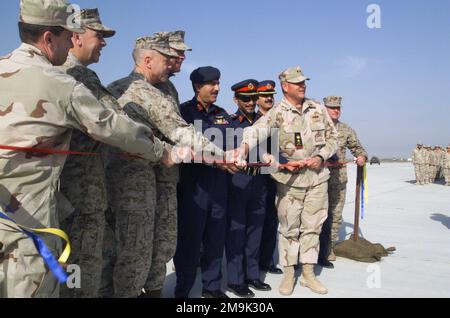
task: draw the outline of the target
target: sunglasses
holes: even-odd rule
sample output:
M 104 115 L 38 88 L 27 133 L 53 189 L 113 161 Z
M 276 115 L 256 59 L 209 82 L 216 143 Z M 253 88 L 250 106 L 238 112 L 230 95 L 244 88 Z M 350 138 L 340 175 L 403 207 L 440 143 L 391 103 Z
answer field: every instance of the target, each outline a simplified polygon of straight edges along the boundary
M 258 95 L 253 95 L 251 96 L 239 96 L 238 99 L 243 102 L 246 103 L 252 101 L 257 101 L 259 97 Z

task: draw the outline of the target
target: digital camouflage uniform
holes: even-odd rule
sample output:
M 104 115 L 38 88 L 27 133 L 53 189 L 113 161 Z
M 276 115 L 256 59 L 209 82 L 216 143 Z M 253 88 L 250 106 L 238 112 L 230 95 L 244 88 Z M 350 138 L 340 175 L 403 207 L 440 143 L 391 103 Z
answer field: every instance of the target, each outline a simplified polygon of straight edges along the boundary
M 102 156 L 69 156 L 61 175 L 61 191 L 72 204 L 75 209 L 74 213 L 61 222 L 61 228 L 71 237 L 72 253 L 68 263 L 80 265 L 81 271 L 81 289 L 71 289 L 61 286 L 61 297 L 98 297 L 98 291 L 100 287 L 102 268 L 102 251 L 105 222 L 105 212 L 107 208 L 106 185 L 103 158 Z M 67 60 L 62 68 L 66 73 L 85 85 L 97 99 L 106 106 L 120 112 L 120 107 L 117 101 L 102 84 L 96 73 L 82 64 L 73 54 L 69 53 Z M 83 9 L 77 14 L 81 26 L 102 33 L 104 38 L 113 36 L 116 32 L 104 26 L 100 19 L 98 9 Z M 80 131 L 73 131 L 70 149 L 74 151 L 102 153 L 104 145 L 90 138 Z
M 154 246 L 159 247 L 153 249 L 152 262 L 147 280 L 144 287 L 147 292 L 157 291 L 162 290 L 166 274 L 166 264 L 173 258 L 176 249 L 177 235 L 177 212 L 178 208 L 177 201 L 177 185 L 179 178 L 179 166 L 168 168 L 158 165 L 154 169 L 156 181 L 157 205 L 155 225 Z M 181 117 L 179 106 L 180 105 L 178 93 L 172 82 L 169 80 L 154 86 L 162 92 L 164 98 L 171 100 L 172 110 Z
M 97 297 L 100 284 L 102 268 L 102 251 L 105 222 L 105 213 L 107 206 L 106 186 L 103 156 L 69 156 L 61 176 L 61 191 L 72 204 L 75 209 L 74 213 L 61 222 L 61 228 L 71 237 L 72 249 L 72 254 L 69 260 L 69 264 L 76 264 L 80 266 L 82 272 L 81 279 L 81 289 L 68 289 L 63 286 L 61 290 L 61 297 Z M 102 104 L 120 112 L 120 107 L 117 101 L 101 83 L 96 73 L 80 63 L 75 56 L 70 53 L 64 67 L 66 73 L 83 83 Z M 99 153 L 103 152 L 104 145 L 90 138 L 80 131 L 73 131 L 70 149 L 76 151 Z
M 165 203 L 169 206 L 160 210 L 157 204 L 157 195 L 155 170 L 159 169 L 154 165 L 138 166 L 131 162 L 125 162 L 116 158 L 111 158 L 108 167 L 108 191 L 111 195 L 110 203 L 115 215 L 117 248 L 114 272 L 114 287 L 115 295 L 121 297 L 137 297 L 144 286 L 150 291 L 162 288 L 165 275 L 165 266 L 169 254 L 173 254 L 174 242 L 170 242 L 164 237 L 159 236 L 169 235 L 169 239 L 176 239 L 176 234 L 173 230 L 174 224 L 166 224 L 170 215 L 160 215 L 154 210 L 176 213 L 176 202 L 175 197 Z M 144 76 L 133 71 L 129 76 L 113 83 L 108 87 L 119 101 L 122 108 L 131 118 L 152 128 L 155 134 L 174 145 L 199 145 L 208 151 L 221 152 L 204 137 L 195 131 L 194 127 L 186 123 L 180 115 L 178 105 L 170 98 L 146 80 Z M 136 47 L 159 50 L 165 55 L 177 54 L 169 50 L 167 38 L 156 36 L 137 39 Z M 170 186 L 176 182 L 177 174 L 159 174 L 160 181 L 165 181 Z M 151 268 L 153 256 L 157 258 L 159 267 L 155 269 Z M 129 222 L 129 215 L 133 215 L 133 227 Z M 135 246 L 135 241 L 139 242 L 140 246 Z M 120 230 L 121 223 L 125 229 Z M 118 220 L 126 218 L 122 223 Z
M 317 264 L 319 249 L 319 236 L 323 223 L 327 216 L 328 201 L 327 196 L 327 182 L 329 178 L 329 170 L 323 167 L 318 172 L 308 169 L 303 169 L 297 175 L 284 171 L 277 172 L 271 175 L 277 182 L 277 195 L 276 202 L 280 224 L 279 233 L 279 244 L 280 264 L 286 267 L 296 265 L 299 261 L 304 264 Z M 319 102 L 309 99 L 305 99 L 301 110 L 291 105 L 284 97 L 280 103 L 261 118 L 252 126 L 245 129 L 243 142 L 248 144 L 252 148 L 256 146 L 259 140 L 264 140 L 271 135 L 271 130 L 278 129 L 279 135 L 280 155 L 289 160 L 301 160 L 318 156 L 322 157 L 326 161 L 336 152 L 337 134 L 332 122 L 325 108 Z
M 24 147 L 49 148 L 57 150 L 69 150 L 72 128 L 80 130 L 90 137 L 99 141 L 122 147 L 126 151 L 139 154 L 152 161 L 158 161 L 163 153 L 163 145 L 146 126 L 134 124 L 127 118 L 103 106 L 85 86 L 53 66 L 40 50 L 28 44 L 23 44 L 10 55 L 0 60 L 0 144 Z M 0 150 L 0 199 L 2 209 L 8 210 L 10 216 L 20 224 L 34 228 L 58 227 L 59 223 L 56 204 L 56 195 L 60 175 L 66 159 L 66 155 L 50 155 L 4 150 Z M 57 282 L 45 266 L 32 241 L 8 222 L 0 221 L 0 240 L 4 245 L 4 256 L 0 262 L 0 297 L 52 297 L 59 296 Z M 57 254 L 61 248 L 59 239 L 51 236 L 42 236 L 50 249 Z
M 338 165 L 335 167 L 332 166 L 329 168 L 330 172 L 330 178 L 328 182 L 328 191 L 329 199 L 328 218 L 325 226 L 331 226 L 331 235 L 329 238 L 331 241 L 331 248 L 339 240 L 339 232 L 342 222 L 342 214 L 345 203 L 346 195 L 346 188 L 348 180 L 347 173 L 347 169 L 345 165 Z M 361 144 L 354 130 L 346 124 L 339 121 L 335 126 L 338 133 L 338 146 L 337 155 L 340 163 L 345 163 L 346 157 L 346 149 L 349 149 L 354 157 L 363 156 L 361 157 L 369 158 L 367 153 Z

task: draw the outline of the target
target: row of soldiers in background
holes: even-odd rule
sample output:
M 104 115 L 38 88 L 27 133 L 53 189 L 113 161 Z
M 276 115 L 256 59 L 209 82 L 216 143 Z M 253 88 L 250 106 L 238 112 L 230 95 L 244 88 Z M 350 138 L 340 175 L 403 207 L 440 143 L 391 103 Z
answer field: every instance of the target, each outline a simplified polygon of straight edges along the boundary
M 432 147 L 427 145 L 417 144 L 412 156 L 412 160 L 415 168 L 416 184 L 423 185 L 443 180 L 447 186 L 450 186 L 450 145 L 446 148 L 439 146 Z
M 220 71 L 212 67 L 202 67 L 191 73 L 195 97 L 181 106 L 175 86 L 167 78 L 180 71 L 188 47 L 184 42 L 184 32 L 161 32 L 137 40 L 133 52 L 135 67 L 131 74 L 105 88 L 88 65 L 98 62 L 106 38 L 114 35 L 115 31 L 104 26 L 96 9 L 86 9 L 79 12 L 80 29 L 66 25 L 68 3 L 62 0 L 47 0 L 38 4 L 31 0 L 22 0 L 19 28 L 23 44 L 9 56 L 1 60 L 1 105 L 10 105 L 1 111 L 0 140 L 2 144 L 68 150 L 72 127 L 78 129 L 70 143 L 70 150 L 108 153 L 106 163 L 99 157 L 70 157 L 61 176 L 61 194 L 55 191 L 66 156 L 24 154 L 7 151 L 1 167 L 4 176 L 0 189 L 1 201 L 10 203 L 4 208 L 20 223 L 29 227 L 58 227 L 58 217 L 73 242 L 73 254 L 69 261 L 81 267 L 82 289 L 63 289 L 62 295 L 80 297 L 159 297 L 165 280 L 166 263 L 173 257 L 177 272 L 176 297 L 188 297 L 195 279 L 197 266 L 202 265 L 203 297 L 227 297 L 220 289 L 222 254 L 226 250 L 229 290 L 241 297 L 253 297 L 250 287 L 260 290 L 270 290 L 270 286 L 260 281 L 260 269 L 279 272 L 271 261 L 275 246 L 277 219 L 274 212 L 275 192 L 277 196 L 280 260 L 284 275 L 278 291 L 283 295 L 290 295 L 294 288 L 296 264 L 302 263 L 301 284 L 318 293 L 327 293 L 327 288 L 315 278 L 313 265 L 333 259 L 332 247 L 339 225 L 333 225 L 332 235 L 321 228 L 325 221 L 339 224 L 345 197 L 345 148 L 350 148 L 362 166 L 368 158 L 351 128 L 339 122 L 341 97 L 325 98 L 325 105 L 305 97 L 307 79 L 299 67 L 287 69 L 279 76 L 284 97 L 279 104 L 261 118 L 255 112 L 256 101 L 260 102 L 260 111 L 273 106 L 274 82 L 247 80 L 233 86 L 238 111 L 231 115 L 215 104 L 220 88 Z M 289 164 L 288 169 L 271 175 L 276 182 L 263 176 L 239 172 L 235 163 L 217 163 L 213 166 L 186 164 L 181 168 L 181 180 L 168 155 L 170 145 L 201 145 L 206 152 L 225 156 L 225 151 L 201 133 L 212 127 L 224 130 L 228 127 L 245 127 L 240 156 L 244 158 L 257 144 L 253 136 L 271 137 L 271 129 L 280 128 L 280 152 Z M 0 223 L 0 240 L 2 244 L 1 281 L 0 295 L 8 297 L 53 297 L 58 295 L 58 285 L 47 269 L 32 243 L 19 229 Z M 139 153 L 149 161 L 124 160 L 124 152 Z M 61 249 L 55 238 L 45 238 L 49 246 L 56 254 Z M 23 82 L 38 84 L 35 91 L 24 94 Z M 325 163 L 337 151 L 337 159 L 331 163 L 332 179 Z M 204 131 L 194 131 L 193 120 L 202 120 Z M 268 240 L 260 245 L 266 222 Z M 11 127 L 21 127 L 21 133 L 10 135 Z M 51 167 L 38 176 L 35 172 L 46 166 Z M 263 258 L 259 256 L 260 246 L 267 250 Z M 270 199 L 268 210 L 264 191 Z M 20 105 L 26 112 L 14 111 Z M 323 241 L 330 247 L 319 248 Z M 122 149 L 108 147 L 100 142 Z

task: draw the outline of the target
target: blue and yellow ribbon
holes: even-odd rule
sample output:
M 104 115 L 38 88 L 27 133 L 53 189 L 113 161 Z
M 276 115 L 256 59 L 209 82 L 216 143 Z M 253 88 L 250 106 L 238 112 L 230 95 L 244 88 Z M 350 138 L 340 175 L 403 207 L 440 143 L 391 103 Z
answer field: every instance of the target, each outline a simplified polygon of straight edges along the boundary
M 28 238 L 32 239 L 39 253 L 50 270 L 60 283 L 65 283 L 69 277 L 61 265 L 66 263 L 70 255 L 71 249 L 70 243 L 67 234 L 63 231 L 59 229 L 52 228 L 38 229 L 34 229 L 23 226 L 19 224 L 7 215 L 0 210 L 0 218 L 12 223 L 19 227 L 19 228 Z M 42 233 L 55 235 L 59 237 L 65 241 L 66 245 L 63 252 L 57 261 L 56 259 L 42 239 L 35 233 Z
M 361 183 L 361 219 L 364 219 L 364 210 L 365 204 L 369 203 L 368 202 L 368 191 L 367 172 L 366 165 L 364 165 L 363 168 L 363 179 Z

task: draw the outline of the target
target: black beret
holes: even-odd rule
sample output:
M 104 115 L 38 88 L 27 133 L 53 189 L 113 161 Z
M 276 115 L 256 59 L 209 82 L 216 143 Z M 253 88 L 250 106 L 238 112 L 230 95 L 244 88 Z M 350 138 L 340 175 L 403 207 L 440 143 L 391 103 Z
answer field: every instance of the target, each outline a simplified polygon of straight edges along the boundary
M 200 84 L 213 81 L 220 79 L 221 74 L 219 70 L 216 68 L 209 66 L 205 66 L 207 67 L 200 67 L 193 71 L 190 76 L 190 81 L 191 79 L 192 83 Z

